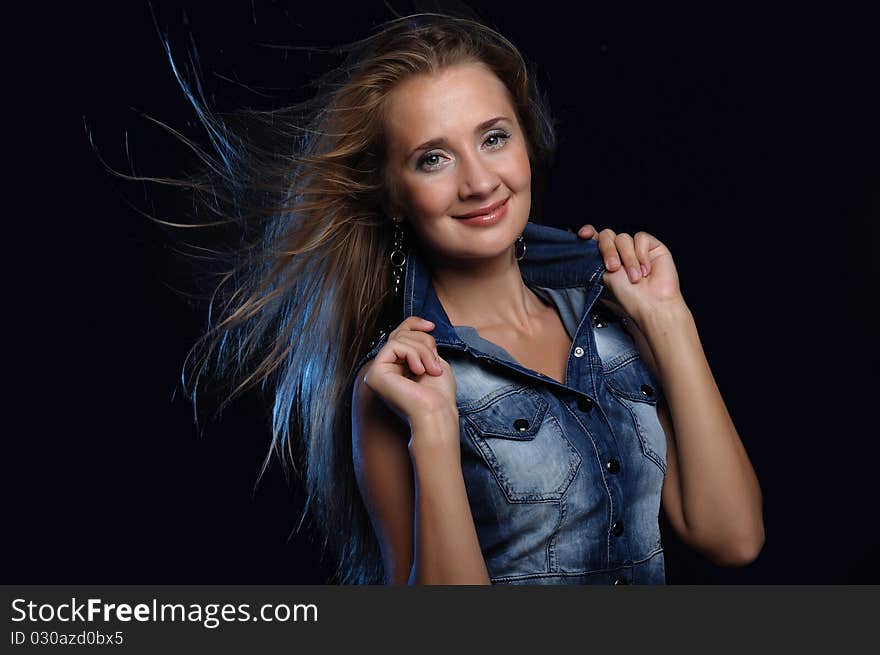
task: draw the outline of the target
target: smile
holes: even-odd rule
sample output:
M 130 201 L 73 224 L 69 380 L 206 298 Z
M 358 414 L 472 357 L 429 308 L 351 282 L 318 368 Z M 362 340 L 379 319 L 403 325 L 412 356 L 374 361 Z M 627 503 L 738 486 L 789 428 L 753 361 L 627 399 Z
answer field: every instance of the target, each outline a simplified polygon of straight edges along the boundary
M 478 226 L 490 226 L 497 223 L 506 216 L 509 203 L 509 196 L 504 202 L 491 211 L 487 213 L 465 218 L 452 217 L 458 221 L 467 225 Z

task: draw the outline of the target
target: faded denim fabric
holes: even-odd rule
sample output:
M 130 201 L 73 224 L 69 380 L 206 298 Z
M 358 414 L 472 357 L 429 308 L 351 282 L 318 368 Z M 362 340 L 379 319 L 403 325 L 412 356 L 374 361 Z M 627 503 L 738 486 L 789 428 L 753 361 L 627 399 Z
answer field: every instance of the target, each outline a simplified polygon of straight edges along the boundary
M 523 234 L 527 254 L 518 264 L 525 283 L 540 297 L 555 305 L 572 342 L 564 385 L 518 363 L 504 348 L 482 338 L 472 326 L 452 326 L 431 284 L 429 273 L 412 248 L 407 254 L 402 317 L 416 315 L 435 323 L 432 333 L 441 356 L 450 364 L 456 380 L 461 440 L 461 462 L 469 501 L 486 566 L 493 584 L 665 584 L 665 565 L 658 520 L 661 490 L 666 468 L 666 440 L 655 406 L 662 392 L 621 321 L 599 301 L 605 267 L 596 242 L 561 229 L 528 222 Z M 356 371 L 387 342 L 385 333 L 357 365 Z

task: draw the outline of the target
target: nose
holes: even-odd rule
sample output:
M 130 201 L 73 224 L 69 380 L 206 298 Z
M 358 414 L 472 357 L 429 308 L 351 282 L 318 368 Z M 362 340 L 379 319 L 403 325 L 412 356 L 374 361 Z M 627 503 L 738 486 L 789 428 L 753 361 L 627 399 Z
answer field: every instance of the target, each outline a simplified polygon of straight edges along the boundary
M 458 173 L 460 177 L 460 198 L 466 199 L 475 195 L 485 196 L 490 195 L 498 186 L 500 182 L 499 176 L 488 162 L 478 154 L 472 153 L 467 153 L 459 159 Z

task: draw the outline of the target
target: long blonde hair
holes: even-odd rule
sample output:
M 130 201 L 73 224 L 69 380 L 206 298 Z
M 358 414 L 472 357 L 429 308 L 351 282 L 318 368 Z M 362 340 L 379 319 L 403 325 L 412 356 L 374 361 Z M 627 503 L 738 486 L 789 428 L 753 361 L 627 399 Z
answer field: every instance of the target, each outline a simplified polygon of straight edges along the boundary
M 242 110 L 234 115 L 247 129 L 233 129 L 206 105 L 197 77 L 194 87 L 179 70 L 167 49 L 174 72 L 213 146 L 208 152 L 177 133 L 198 155 L 203 168 L 188 180 L 150 179 L 188 188 L 209 215 L 240 230 L 241 244 L 213 258 L 224 264 L 208 307 L 207 328 L 186 357 L 182 378 L 185 392 L 196 406 L 198 390 L 211 379 L 221 382 L 225 390 L 219 409 L 256 384 L 272 395 L 271 444 L 260 477 L 275 451 L 286 468 L 288 460 L 307 492 L 297 531 L 310 512 L 321 537 L 322 554 L 331 549 L 336 564 L 332 582 L 344 584 L 378 584 L 385 580 L 380 548 L 356 485 L 352 458 L 350 402 L 355 363 L 365 354 L 373 337 L 397 315 L 389 271 L 392 231 L 388 214 L 389 184 L 385 177 L 384 114 L 389 91 L 408 76 L 435 72 L 458 63 L 483 62 L 506 85 L 526 138 L 532 171 L 532 220 L 539 220 L 544 174 L 555 147 L 554 128 L 530 67 L 512 42 L 477 20 L 434 13 L 418 13 L 381 23 L 373 35 L 333 50 L 348 55 L 344 63 L 317 80 L 318 92 L 306 102 L 271 111 Z

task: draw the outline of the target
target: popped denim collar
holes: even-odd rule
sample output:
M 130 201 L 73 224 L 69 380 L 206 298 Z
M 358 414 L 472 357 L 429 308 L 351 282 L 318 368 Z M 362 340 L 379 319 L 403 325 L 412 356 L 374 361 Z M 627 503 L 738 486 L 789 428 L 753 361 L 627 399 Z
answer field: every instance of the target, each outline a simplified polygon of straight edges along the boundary
M 598 242 L 591 239 L 582 239 L 572 232 L 559 228 L 528 222 L 522 235 L 526 246 L 525 256 L 518 262 L 523 280 L 530 285 L 555 289 L 596 286 L 592 297 L 598 296 L 603 288 L 602 277 L 605 270 L 604 261 L 598 249 Z M 453 327 L 432 285 L 430 274 L 422 260 L 418 256 L 416 249 L 411 247 L 407 251 L 403 292 L 403 318 L 415 315 L 433 322 L 435 327 L 430 333 L 438 344 L 464 346 L 463 342 Z

